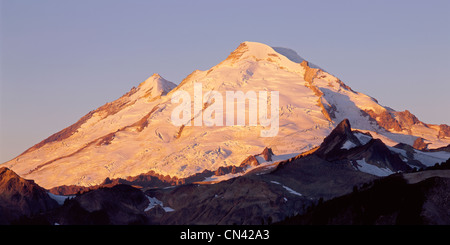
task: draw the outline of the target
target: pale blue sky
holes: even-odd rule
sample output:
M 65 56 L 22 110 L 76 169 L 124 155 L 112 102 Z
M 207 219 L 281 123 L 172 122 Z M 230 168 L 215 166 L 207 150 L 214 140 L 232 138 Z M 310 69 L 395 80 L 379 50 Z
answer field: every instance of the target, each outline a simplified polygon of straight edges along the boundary
M 0 56 L 1 60 L 0 162 L 7 161 L 52 134 L 72 124 L 88 112 L 119 97 L 154 73 L 158 73 L 176 84 L 195 69 L 205 70 L 220 62 L 243 41 L 254 41 L 294 49 L 304 58 L 322 67 L 356 90 L 374 97 L 382 104 L 398 110 L 409 110 L 427 123 L 450 123 L 450 82 L 448 76 L 450 65 L 450 1 L 228 1 L 195 1 L 81 0 L 74 1 L 54 0 L 1 0 Z

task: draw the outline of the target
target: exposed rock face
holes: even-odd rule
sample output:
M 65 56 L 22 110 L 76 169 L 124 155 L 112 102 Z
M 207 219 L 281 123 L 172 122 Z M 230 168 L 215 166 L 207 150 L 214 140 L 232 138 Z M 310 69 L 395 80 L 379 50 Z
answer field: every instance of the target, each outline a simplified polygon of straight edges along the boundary
M 407 110 L 404 111 L 395 113 L 398 115 L 399 120 L 398 120 L 402 128 L 410 128 L 412 125 L 421 123 L 419 119 L 414 115 Z
M 359 141 L 353 134 L 351 130 L 351 126 L 349 121 L 350 120 L 346 119 L 339 123 L 336 127 L 324 140 L 315 154 L 323 158 L 332 160 L 337 157 L 340 153 L 344 151 L 342 148 L 345 142 L 349 141 L 353 143 L 353 144 L 357 146 L 362 145 Z
M 440 126 L 439 124 L 439 129 L 438 138 L 441 138 L 450 137 L 450 126 L 449 126 L 445 124 L 441 124 Z
M 45 212 L 58 206 L 57 202 L 49 197 L 46 190 L 40 187 L 31 180 L 25 180 L 7 168 L 3 167 L 0 170 L 0 224 L 9 224 L 23 217 L 30 217 Z
M 317 87 L 313 84 L 314 80 L 317 76 L 321 69 L 317 68 L 311 68 L 309 64 L 306 60 L 304 60 L 299 64 L 305 69 L 304 78 L 304 79 L 308 84 L 305 85 L 310 88 L 314 93 L 315 95 L 319 97 L 317 101 L 317 105 L 322 109 L 322 113 L 325 117 L 327 120 L 331 121 L 335 117 L 334 112 L 336 108 L 333 104 L 330 108 L 330 106 L 324 104 L 322 101 L 323 92 Z
M 312 83 L 314 78 L 315 78 L 317 74 L 320 69 L 316 68 L 311 68 L 308 63 L 308 62 L 304 60 L 299 64 L 305 69 L 304 80 L 310 83 Z
M 399 132 L 403 130 L 408 130 L 406 131 L 411 132 L 413 125 L 421 125 L 428 128 L 428 125 L 420 121 L 417 117 L 407 110 L 399 112 L 391 110 L 384 110 L 381 112 L 377 113 L 372 110 L 364 110 L 363 112 L 369 116 L 371 120 L 376 122 L 381 127 L 389 131 L 393 130 Z
M 251 155 L 245 159 L 240 165 L 239 167 L 241 167 L 256 166 L 260 164 L 258 162 L 254 155 Z
M 386 110 L 379 114 L 376 113 L 372 110 L 364 110 L 368 115 L 378 123 L 378 125 L 387 130 L 402 131 L 402 128 L 399 122 L 395 119 L 391 113 Z
M 266 161 L 272 161 L 272 156 L 274 155 L 272 149 L 267 147 L 266 147 L 261 154 Z
M 230 53 L 230 54 L 226 59 L 225 61 L 229 60 L 230 61 L 233 63 L 237 61 L 248 49 L 248 47 L 246 43 L 241 43 L 234 51 Z
M 413 148 L 414 148 L 418 150 L 426 150 L 428 148 L 428 144 L 426 143 L 425 142 L 423 138 L 420 137 L 418 138 L 414 141 Z
M 219 167 L 214 173 L 215 176 L 219 176 L 227 174 L 235 174 L 243 171 L 243 167 L 229 166 L 225 167 Z

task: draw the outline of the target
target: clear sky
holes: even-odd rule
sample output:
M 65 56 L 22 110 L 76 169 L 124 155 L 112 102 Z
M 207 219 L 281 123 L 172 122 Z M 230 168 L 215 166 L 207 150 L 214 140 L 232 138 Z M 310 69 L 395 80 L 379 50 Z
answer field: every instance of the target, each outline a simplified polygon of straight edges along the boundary
M 1 0 L 0 25 L 0 97 L 0 162 L 7 161 L 54 133 L 72 124 L 88 112 L 119 97 L 154 73 L 159 73 L 165 78 L 177 84 L 195 69 L 206 70 L 220 62 L 243 41 L 254 41 L 296 50 L 300 56 L 320 66 L 340 79 L 355 90 L 373 96 L 382 104 L 397 110 L 408 109 L 426 123 L 450 124 L 450 78 L 450 1 L 260 1 L 190 1 L 98 0 Z

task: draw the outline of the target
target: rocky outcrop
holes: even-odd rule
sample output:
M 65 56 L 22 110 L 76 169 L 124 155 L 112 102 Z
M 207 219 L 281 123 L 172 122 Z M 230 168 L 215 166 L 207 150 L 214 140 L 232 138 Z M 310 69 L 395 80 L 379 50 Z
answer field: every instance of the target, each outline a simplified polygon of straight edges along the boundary
M 315 78 L 317 74 L 320 69 L 316 68 L 312 68 L 310 67 L 308 62 L 304 60 L 299 64 L 305 69 L 304 80 L 310 83 L 312 83 L 314 78 Z
M 393 147 L 400 149 L 405 150 L 407 158 L 411 158 L 410 159 L 414 158 L 414 154 L 415 152 L 414 148 L 410 145 L 404 143 L 400 143 L 396 145 Z
M 259 164 L 259 163 L 254 155 L 251 155 L 245 159 L 245 160 L 238 166 L 243 168 L 245 167 L 254 166 L 258 166 Z
M 439 138 L 443 138 L 450 137 L 450 126 L 449 126 L 445 124 L 443 124 L 439 125 L 438 139 Z
M 413 144 L 413 148 L 417 149 L 418 150 L 426 150 L 428 147 L 428 143 L 425 143 L 424 139 L 420 137 L 416 139 Z
M 272 149 L 267 147 L 266 147 L 261 154 L 262 157 L 267 161 L 272 161 L 272 156 L 274 155 Z
M 313 84 L 314 80 L 322 69 L 316 68 L 311 68 L 308 62 L 304 60 L 299 64 L 305 69 L 304 77 L 303 77 L 306 82 L 307 82 L 306 86 L 311 89 L 316 96 L 319 97 L 317 101 L 317 105 L 321 108 L 322 113 L 325 117 L 327 120 L 332 121 L 335 116 L 336 107 L 333 105 L 324 104 L 322 100 L 323 94 L 323 93 L 318 87 Z
M 369 116 L 370 120 L 376 122 L 381 127 L 389 131 L 395 131 L 400 132 L 404 130 L 411 132 L 413 126 L 419 124 L 423 126 L 428 127 L 428 125 L 420 121 L 417 117 L 407 110 L 399 112 L 391 110 L 384 110 L 378 113 L 372 110 L 365 110 L 362 112 Z
M 243 54 L 247 51 L 248 51 L 248 45 L 244 42 L 243 42 L 232 52 L 230 54 L 225 60 L 220 63 L 222 63 L 226 61 L 231 61 L 232 65 L 234 63 L 241 58 Z
M 343 152 L 347 150 L 343 148 L 344 144 L 348 141 L 357 146 L 361 145 L 358 139 L 354 136 L 352 132 L 350 123 L 348 119 L 344 119 L 343 121 L 339 123 L 333 131 L 325 138 L 323 142 L 320 146 L 315 152 L 315 154 L 325 159 L 329 160 L 333 160 Z
M 31 180 L 27 180 L 22 178 L 8 168 L 2 167 L 0 170 L 0 224 L 10 224 L 22 218 L 26 218 L 35 216 L 57 207 L 58 205 L 56 201 L 49 197 L 46 190 L 40 187 Z
M 391 130 L 398 131 L 402 131 L 402 128 L 400 124 L 389 111 L 386 110 L 380 113 L 376 113 L 375 111 L 371 110 L 364 110 L 365 114 L 366 113 L 374 120 L 372 121 L 376 121 L 379 126 L 389 131 Z
M 271 148 L 265 147 L 262 153 L 255 155 L 251 155 L 246 158 L 239 166 L 231 166 L 219 167 L 214 173 L 215 176 L 219 176 L 227 174 L 235 174 L 243 172 L 245 172 L 247 168 L 251 167 L 255 167 L 261 164 L 257 160 L 256 156 L 261 156 L 266 161 L 272 161 L 272 157 L 274 154 Z
M 407 110 L 400 112 L 396 112 L 397 117 L 398 115 L 399 122 L 403 129 L 404 128 L 410 128 L 415 124 L 423 124 L 418 118 Z
M 214 173 L 215 176 L 219 176 L 229 174 L 236 174 L 244 171 L 243 167 L 229 166 L 225 167 L 219 167 Z

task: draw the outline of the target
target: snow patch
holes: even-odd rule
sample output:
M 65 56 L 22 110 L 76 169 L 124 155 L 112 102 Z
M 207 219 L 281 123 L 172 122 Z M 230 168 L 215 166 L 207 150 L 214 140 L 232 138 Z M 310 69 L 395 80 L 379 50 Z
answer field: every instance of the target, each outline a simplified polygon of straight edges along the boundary
M 282 187 L 286 189 L 286 190 L 292 194 L 299 196 L 302 196 L 302 194 L 298 192 L 297 192 L 290 188 L 286 186 L 282 185 Z
M 412 155 L 413 156 L 413 160 L 416 160 L 420 162 L 427 167 L 435 165 L 437 163 L 445 162 L 446 160 L 450 158 L 450 152 L 441 151 L 437 152 L 427 152 L 421 151 L 414 149 L 414 151 Z M 389 147 L 390 151 L 401 155 L 401 157 L 404 162 L 408 162 L 409 159 L 406 150 L 400 149 L 393 147 Z M 418 166 L 410 165 L 412 167 L 416 167 Z
M 356 147 L 356 144 L 355 144 L 349 140 L 347 140 L 343 145 L 341 148 L 341 149 L 345 149 L 348 150 L 352 148 Z
M 419 161 L 424 165 L 428 167 L 431 166 L 435 165 L 436 163 L 440 163 L 445 161 L 449 159 L 450 157 L 450 152 L 441 151 L 439 152 L 423 152 L 418 150 L 414 150 L 414 159 Z
M 284 185 L 283 185 L 276 181 L 271 181 L 271 183 L 272 183 L 280 185 L 290 193 L 298 196 L 302 196 L 302 194 Z
M 47 193 L 49 197 L 56 201 L 59 205 L 63 205 L 66 199 L 70 199 L 75 197 L 75 195 L 70 195 L 66 196 L 62 195 L 56 195 L 52 193 L 49 192 Z
M 362 172 L 370 174 L 381 177 L 387 176 L 393 174 L 394 172 L 387 168 L 381 168 L 374 165 L 368 163 L 363 159 L 359 160 L 356 160 L 357 164 L 357 165 L 356 169 Z
M 158 205 L 162 207 L 165 212 L 170 212 L 175 211 L 175 210 L 169 207 L 164 207 L 163 202 L 157 199 L 158 198 L 154 198 L 147 196 L 146 196 L 149 201 L 150 202 L 148 206 L 144 211 L 145 212 L 150 210 Z
M 356 133 L 353 133 L 355 137 L 359 140 L 359 142 L 363 145 L 367 144 L 367 143 L 373 138 L 369 136 L 358 132 L 354 132 Z
M 394 153 L 396 153 L 400 157 L 403 162 L 408 163 L 408 157 L 406 151 L 402 149 L 400 149 L 393 147 L 388 146 L 389 150 Z M 413 167 L 418 167 L 410 164 L 408 164 L 409 166 L 415 168 Z

